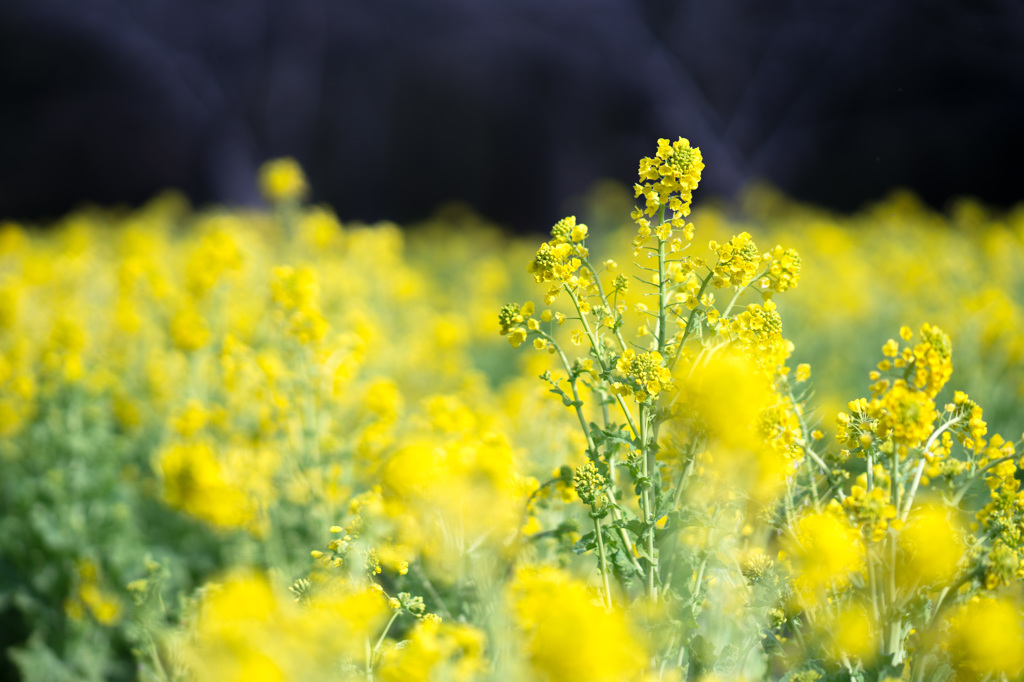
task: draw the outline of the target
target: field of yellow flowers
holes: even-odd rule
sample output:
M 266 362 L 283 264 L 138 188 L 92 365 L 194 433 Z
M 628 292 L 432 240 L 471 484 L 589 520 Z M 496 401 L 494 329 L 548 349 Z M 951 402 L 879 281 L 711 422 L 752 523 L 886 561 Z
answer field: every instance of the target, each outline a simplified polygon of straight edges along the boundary
M 842 680 L 1019 680 L 1024 674 L 1024 498 L 1021 487 L 1024 369 L 1024 207 L 997 214 L 967 199 L 938 214 L 902 191 L 852 216 L 838 216 L 754 187 L 740 203 L 690 207 L 704 167 L 700 151 L 683 139 L 658 141 L 632 189 L 601 184 L 588 197 L 585 217 L 553 217 L 550 231 L 539 237 L 511 237 L 454 205 L 417 226 L 341 224 L 330 208 L 308 205 L 303 171 L 291 160 L 268 162 L 259 178 L 270 209 L 194 208 L 169 193 L 136 210 L 82 209 L 44 227 L 0 223 L 0 660 L 0 676 L 33 681 L 494 680 L 585 681 Z

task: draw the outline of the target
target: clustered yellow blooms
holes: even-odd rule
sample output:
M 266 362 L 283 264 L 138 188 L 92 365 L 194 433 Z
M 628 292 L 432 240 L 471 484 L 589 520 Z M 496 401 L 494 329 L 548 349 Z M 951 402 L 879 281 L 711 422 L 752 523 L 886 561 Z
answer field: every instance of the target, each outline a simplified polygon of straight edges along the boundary
M 760 282 L 761 286 L 764 290 L 771 289 L 776 292 L 782 293 L 797 285 L 800 277 L 801 261 L 799 253 L 794 249 L 785 249 L 780 245 L 776 245 L 772 251 L 767 254 L 770 258 L 768 273 Z
M 516 349 L 527 337 L 527 329 L 521 326 L 525 319 L 532 315 L 534 310 L 532 302 L 528 302 L 522 306 L 515 303 L 506 304 L 501 310 L 499 314 L 500 334 L 508 335 L 511 345 Z
M 951 585 L 963 568 L 967 554 L 967 546 L 964 540 L 965 529 L 958 519 L 958 512 L 933 503 L 926 503 L 913 510 L 905 525 L 900 528 L 899 545 L 901 552 L 896 576 L 906 585 L 912 589 Z
M 585 504 L 593 506 L 600 504 L 600 495 L 606 484 L 606 479 L 598 471 L 593 462 L 588 461 L 576 468 L 573 479 L 573 487 L 579 499 Z
M 100 569 L 96 562 L 88 559 L 81 559 L 76 563 L 75 570 L 77 587 L 72 596 L 64 602 L 64 611 L 72 620 L 79 621 L 85 618 L 87 614 L 103 625 L 109 626 L 118 622 L 123 614 L 123 606 L 116 593 L 105 584 L 100 573 Z
M 750 303 L 744 311 L 738 314 L 729 321 L 728 330 L 737 337 L 748 354 L 762 370 L 772 374 L 784 367 L 793 349 L 792 343 L 782 337 L 782 321 L 774 302 L 769 300 L 761 304 Z
M 328 325 L 319 308 L 319 289 L 314 269 L 308 267 L 294 268 L 290 266 L 281 266 L 274 269 L 271 287 L 273 300 L 277 307 L 276 312 L 286 324 L 289 334 L 301 343 L 307 344 L 320 341 L 328 331 Z
M 634 197 L 645 197 L 645 208 L 633 210 L 632 217 L 638 226 L 638 234 L 634 241 L 634 256 L 652 233 L 650 218 L 666 205 L 672 215 L 657 228 L 658 238 L 664 241 L 669 239 L 673 230 L 680 230 L 688 242 L 693 238 L 694 229 L 692 224 L 686 224 L 685 219 L 690 213 L 693 192 L 698 186 L 704 166 L 700 148 L 691 147 L 688 140 L 680 138 L 673 142 L 659 138 L 657 151 L 654 157 L 641 159 L 639 170 L 640 182 L 634 185 Z M 682 245 L 678 245 L 672 250 L 678 250 Z
M 617 382 L 612 383 L 612 390 L 621 395 L 632 396 L 638 403 L 646 401 L 650 397 L 657 397 L 663 388 L 671 388 L 672 376 L 668 368 L 664 366 L 664 359 L 658 351 L 654 351 L 638 354 L 632 349 L 626 349 L 616 362 L 615 369 L 625 377 L 629 383 Z
M 717 288 L 740 287 L 745 287 L 753 281 L 762 262 L 762 257 L 749 233 L 743 232 L 723 244 L 719 244 L 713 240 L 709 243 L 709 249 L 717 254 L 718 260 L 713 269 L 714 276 L 713 283 Z
M 589 287 L 590 283 L 588 274 L 580 271 L 580 267 L 589 254 L 584 242 L 588 234 L 588 227 L 583 224 L 577 224 L 575 216 L 569 216 L 555 224 L 551 230 L 551 239 L 541 245 L 528 269 L 538 283 L 552 282 L 544 301 L 550 305 L 564 286 L 570 290 Z
M 304 172 L 301 167 L 295 159 L 289 157 L 268 161 L 260 168 L 259 177 L 260 188 L 263 195 L 269 202 L 273 203 L 302 200 L 308 192 L 308 187 Z
M 852 414 L 840 413 L 837 419 L 839 427 L 838 439 L 852 450 L 870 447 L 874 442 L 884 452 L 897 452 L 901 457 L 923 444 L 933 431 L 933 424 L 939 416 L 933 401 L 952 373 L 951 346 L 948 336 L 941 330 L 926 323 L 921 328 L 922 341 L 914 347 L 907 346 L 901 351 L 897 342 L 891 339 L 883 346 L 882 353 L 887 358 L 878 363 L 878 369 L 871 372 L 873 398 L 869 401 L 862 398 L 848 404 Z M 901 338 L 908 342 L 913 336 L 910 328 L 902 327 Z M 882 372 L 895 372 L 901 376 L 896 379 L 882 378 Z
M 929 399 L 933 399 L 947 382 L 952 373 L 951 350 L 950 339 L 942 330 L 925 323 L 920 330 L 921 340 L 916 346 L 907 345 L 901 349 L 899 343 L 891 338 L 883 347 L 882 351 L 886 358 L 878 364 L 878 372 L 872 372 L 872 391 L 877 395 L 887 390 L 892 382 L 888 379 L 881 379 L 881 373 L 897 370 L 906 377 L 904 384 L 909 383 L 915 389 L 924 393 Z M 900 331 L 901 339 L 908 342 L 914 337 L 909 327 L 903 326 Z
M 793 588 L 800 600 L 813 607 L 827 602 L 830 590 L 847 588 L 853 575 L 860 573 L 864 565 L 864 556 L 860 546 L 858 529 L 849 522 L 839 503 L 831 504 L 823 511 L 808 513 L 798 520 L 787 537 L 784 546 L 784 558 L 792 564 L 794 575 L 792 582 Z
M 857 485 L 852 486 L 850 493 L 843 501 L 843 505 L 849 514 L 860 527 L 867 540 L 878 542 L 884 539 L 890 522 L 898 516 L 897 511 L 891 500 L 891 495 L 889 490 L 879 486 L 873 487 L 869 493 L 866 489 L 866 475 L 858 477 Z
M 952 656 L 959 679 L 972 680 L 992 679 L 993 675 L 1002 676 L 1006 679 L 1018 679 L 1024 670 L 1024 650 L 1018 645 L 1024 638 L 1024 627 L 1020 615 L 1020 604 L 1008 598 L 990 598 L 974 597 L 959 606 L 948 618 L 948 629 L 941 636 L 941 644 Z
M 479 630 L 466 624 L 442 622 L 436 619 L 425 618 L 416 624 L 401 648 L 396 647 L 384 656 L 379 672 L 379 677 L 386 682 L 425 682 L 442 679 L 457 682 L 479 679 L 486 674 L 487 664 L 484 634 Z
M 221 527 L 253 527 L 257 519 L 258 508 L 240 484 L 234 478 L 238 472 L 223 465 L 211 444 L 204 442 L 172 444 L 160 453 L 158 464 L 164 483 L 164 498 L 167 503 L 209 523 Z
M 367 639 L 376 639 L 390 615 L 388 600 L 379 590 L 338 579 L 320 581 L 304 605 L 282 595 L 265 575 L 239 572 L 226 577 L 223 582 L 208 586 L 199 605 L 192 636 L 185 640 L 183 653 L 195 678 L 201 681 L 237 679 L 256 680 L 296 680 L 311 674 L 333 675 L 342 657 L 359 658 L 363 656 Z
M 556 568 L 525 566 L 518 570 L 508 589 L 506 596 L 518 629 L 521 649 L 536 679 L 588 682 L 613 682 L 640 679 L 647 659 L 647 653 L 633 626 L 621 610 L 608 611 L 595 603 L 587 585 Z
M 792 402 L 775 392 L 771 378 L 759 369 L 755 361 L 747 354 L 734 350 L 718 353 L 705 364 L 695 369 L 680 388 L 679 402 L 691 422 L 681 430 L 691 440 L 705 443 L 700 461 L 708 482 L 694 494 L 710 500 L 734 497 L 745 497 L 761 504 L 775 498 L 787 475 L 799 467 L 804 454 L 802 429 L 794 414 Z

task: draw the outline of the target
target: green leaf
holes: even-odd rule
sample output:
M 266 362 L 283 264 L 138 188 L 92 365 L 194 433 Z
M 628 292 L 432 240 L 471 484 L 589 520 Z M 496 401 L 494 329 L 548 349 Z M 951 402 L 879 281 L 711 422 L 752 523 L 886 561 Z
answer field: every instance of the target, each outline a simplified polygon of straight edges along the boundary
M 636 567 L 630 559 L 625 549 L 620 547 L 610 555 L 613 572 L 618 579 L 628 585 L 634 577 L 639 575 Z
M 587 552 L 595 550 L 597 547 L 595 532 L 591 531 L 582 536 L 572 547 L 572 551 L 577 554 L 583 554 Z

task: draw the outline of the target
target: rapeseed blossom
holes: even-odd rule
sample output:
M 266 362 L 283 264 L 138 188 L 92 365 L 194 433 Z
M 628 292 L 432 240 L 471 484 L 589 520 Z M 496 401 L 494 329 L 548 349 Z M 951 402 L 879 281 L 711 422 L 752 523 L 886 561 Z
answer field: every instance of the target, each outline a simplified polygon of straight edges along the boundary
M 260 169 L 259 178 L 260 188 L 265 198 L 270 202 L 295 201 L 303 198 L 308 193 L 308 187 L 303 170 L 296 160 L 292 158 L 281 158 L 266 162 Z

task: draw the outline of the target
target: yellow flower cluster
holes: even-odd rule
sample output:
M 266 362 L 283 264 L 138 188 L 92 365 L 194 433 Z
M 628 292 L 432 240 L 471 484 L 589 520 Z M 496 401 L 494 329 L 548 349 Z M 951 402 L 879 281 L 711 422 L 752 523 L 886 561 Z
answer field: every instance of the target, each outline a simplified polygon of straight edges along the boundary
M 486 673 L 485 636 L 480 630 L 465 624 L 440 622 L 434 619 L 425 618 L 416 624 L 400 648 L 396 647 L 385 654 L 379 672 L 379 678 L 385 682 L 429 682 L 433 680 L 450 680 L 460 682 L 479 679 Z
M 259 574 L 237 572 L 226 577 L 222 583 L 208 586 L 199 606 L 193 631 L 183 647 L 185 662 L 195 679 L 201 682 L 235 679 L 258 680 L 295 680 L 311 675 L 335 675 L 339 659 L 363 657 L 367 639 L 378 635 L 389 615 L 388 601 L 379 591 L 337 579 L 319 581 L 305 607 L 283 597 L 267 577 Z
M 769 289 L 775 292 L 782 293 L 797 285 L 800 277 L 801 261 L 799 254 L 793 249 L 784 249 L 778 244 L 770 253 L 770 259 L 767 275 L 761 280 L 761 287 L 766 293 Z
M 763 259 L 749 233 L 742 232 L 723 244 L 713 241 L 709 242 L 709 249 L 715 253 L 718 259 L 713 268 L 713 285 L 719 288 L 745 287 L 753 281 L 758 275 L 758 269 Z M 787 282 L 792 283 L 791 275 Z
M 958 677 L 967 680 L 1000 679 L 1018 679 L 1024 670 L 1024 650 L 1018 644 L 1024 637 L 1024 622 L 1021 617 L 1020 606 L 1007 598 L 988 599 L 975 597 L 956 608 L 948 618 L 948 628 L 941 638 L 941 645 L 952 657 Z
M 105 585 L 96 562 L 88 559 L 80 559 L 75 565 L 75 574 L 77 586 L 72 596 L 64 602 L 64 612 L 73 620 L 79 621 L 85 618 L 87 614 L 96 620 L 100 625 L 111 626 L 118 622 L 123 614 L 123 606 L 115 593 Z
M 965 529 L 959 522 L 955 511 L 936 504 L 925 504 L 915 509 L 899 532 L 900 557 L 896 572 L 904 586 L 915 590 L 931 587 L 945 587 L 953 584 L 963 567 L 968 550 L 963 538 Z
M 573 478 L 573 488 L 579 498 L 583 503 L 594 507 L 598 502 L 598 498 L 606 483 L 606 479 L 598 471 L 596 467 L 593 463 L 588 461 L 576 468 Z
M 670 205 L 671 209 L 683 217 L 689 214 L 689 207 L 692 193 L 698 186 L 704 166 L 700 149 L 692 147 L 687 139 L 680 138 L 673 142 L 666 139 L 658 139 L 658 148 L 653 158 L 644 157 L 639 164 L 639 177 L 642 184 L 637 184 L 634 188 L 636 197 L 643 195 L 646 201 L 645 213 L 652 217 L 663 204 L 667 205 L 670 195 L 679 194 L 678 204 Z
M 874 399 L 868 403 L 866 413 L 873 424 L 875 437 L 884 442 L 892 440 L 901 455 L 905 455 L 909 449 L 918 447 L 931 435 L 934 422 L 938 415 L 933 401 L 924 392 L 910 389 L 905 383 L 898 379 L 891 388 L 879 399 Z
M 532 318 L 535 308 L 532 302 L 528 301 L 521 306 L 515 303 L 509 303 L 502 307 L 499 313 L 500 334 L 507 337 L 513 348 L 518 348 L 527 338 L 530 331 L 537 331 L 540 327 L 538 320 Z M 546 322 L 552 319 L 550 311 L 545 311 Z
M 758 432 L 763 441 L 782 458 L 787 462 L 788 473 L 793 473 L 801 465 L 804 454 L 804 442 L 806 438 L 798 413 L 798 409 L 791 400 L 780 397 L 776 404 L 766 407 L 761 413 L 758 420 Z
M 529 266 L 528 271 L 533 274 L 537 283 L 554 282 L 557 286 L 567 282 L 573 287 L 577 284 L 573 279 L 579 269 L 583 259 L 589 255 L 583 243 L 587 236 L 587 227 L 582 224 L 577 224 L 574 215 L 557 222 L 551 229 L 552 239 L 542 244 Z
M 871 372 L 873 399 L 852 401 L 849 406 L 852 414 L 840 413 L 837 419 L 839 441 L 852 449 L 866 448 L 874 444 L 884 452 L 890 453 L 895 449 L 902 456 L 925 443 L 933 431 L 933 425 L 939 417 L 933 399 L 947 382 L 952 370 L 952 347 L 948 336 L 940 329 L 926 323 L 921 329 L 922 341 L 914 347 L 906 346 L 901 350 L 898 342 L 890 338 L 881 349 L 886 358 L 878 364 L 878 369 Z M 894 380 L 881 377 L 881 372 L 897 371 L 903 376 Z M 913 337 L 909 328 L 901 327 L 900 337 L 908 341 Z M 958 405 L 967 402 L 966 395 L 958 393 Z M 956 405 L 947 407 L 947 412 L 956 411 Z
M 308 187 L 304 173 L 301 167 L 295 159 L 289 157 L 268 161 L 261 166 L 259 174 L 259 182 L 261 191 L 268 202 L 273 203 L 302 200 L 308 192 Z
M 650 397 L 657 397 L 663 389 L 671 388 L 672 382 L 672 376 L 670 371 L 664 364 L 664 359 L 658 351 L 652 351 L 638 354 L 631 349 L 626 349 L 616 362 L 615 369 L 626 378 L 627 382 L 615 382 L 612 389 L 620 395 L 631 396 L 639 403 L 646 401 Z
M 693 240 L 694 226 L 684 221 L 691 211 L 692 193 L 698 186 L 704 166 L 700 148 L 691 147 L 688 140 L 680 138 L 673 142 L 666 139 L 659 139 L 657 152 L 653 158 L 645 157 L 641 160 L 639 168 L 639 183 L 634 184 L 634 198 L 645 197 L 645 208 L 634 208 L 631 216 L 638 226 L 637 235 L 633 241 L 634 256 L 638 254 L 652 233 L 650 218 L 667 208 L 672 214 L 664 217 L 655 228 L 660 242 L 672 241 L 672 252 L 682 250 L 682 241 L 672 237 L 674 231 L 679 230 L 687 241 Z
M 691 421 L 681 430 L 701 449 L 698 461 L 707 479 L 704 489 L 694 492 L 709 502 L 739 496 L 761 504 L 774 498 L 797 462 L 797 454 L 793 446 L 806 437 L 794 430 L 792 406 L 775 392 L 772 379 L 746 354 L 733 350 L 716 354 L 711 360 L 696 369 L 680 387 L 679 403 Z
M 864 571 L 864 553 L 861 545 L 859 532 L 850 522 L 837 504 L 821 512 L 812 512 L 800 517 L 784 544 L 784 556 L 791 563 L 794 572 L 793 588 L 802 601 L 812 605 L 826 602 L 828 593 L 833 589 L 841 589 L 850 584 L 851 577 Z
M 869 493 L 864 487 L 866 483 L 863 476 L 858 479 L 858 485 L 852 486 L 850 493 L 842 502 L 849 515 L 860 527 L 865 539 L 875 542 L 881 541 L 885 536 L 890 522 L 897 517 L 897 511 L 892 503 L 889 491 L 880 487 L 873 487 Z
M 529 666 L 538 679 L 590 682 L 617 682 L 639 679 L 647 659 L 642 642 L 625 616 L 620 610 L 607 611 L 595 603 L 587 586 L 556 568 L 527 566 L 519 569 L 507 592 L 507 597 L 522 637 L 522 648 Z
M 940 329 L 926 323 L 921 327 L 921 341 L 913 346 L 908 345 L 901 348 L 897 341 L 890 339 L 883 347 L 883 354 L 887 357 L 878 364 L 878 372 L 872 372 L 872 380 L 876 381 L 871 390 L 877 395 L 883 392 L 890 386 L 890 379 L 880 379 L 880 372 L 898 370 L 906 377 L 906 381 L 916 389 L 922 391 L 930 398 L 934 398 L 946 383 L 952 372 L 952 347 L 949 337 Z M 905 326 L 900 331 L 901 338 L 908 342 L 913 338 L 912 331 Z
M 274 269 L 271 285 L 272 298 L 277 307 L 278 314 L 286 325 L 289 334 L 301 343 L 306 344 L 320 341 L 328 331 L 328 326 L 319 308 L 319 288 L 314 270 L 309 267 L 294 268 L 290 266 L 281 266 Z
M 741 345 L 758 366 L 772 374 L 784 367 L 792 349 L 792 344 L 782 337 L 782 321 L 774 302 L 769 300 L 761 304 L 749 304 L 743 312 L 730 319 L 727 329 L 740 341 Z

